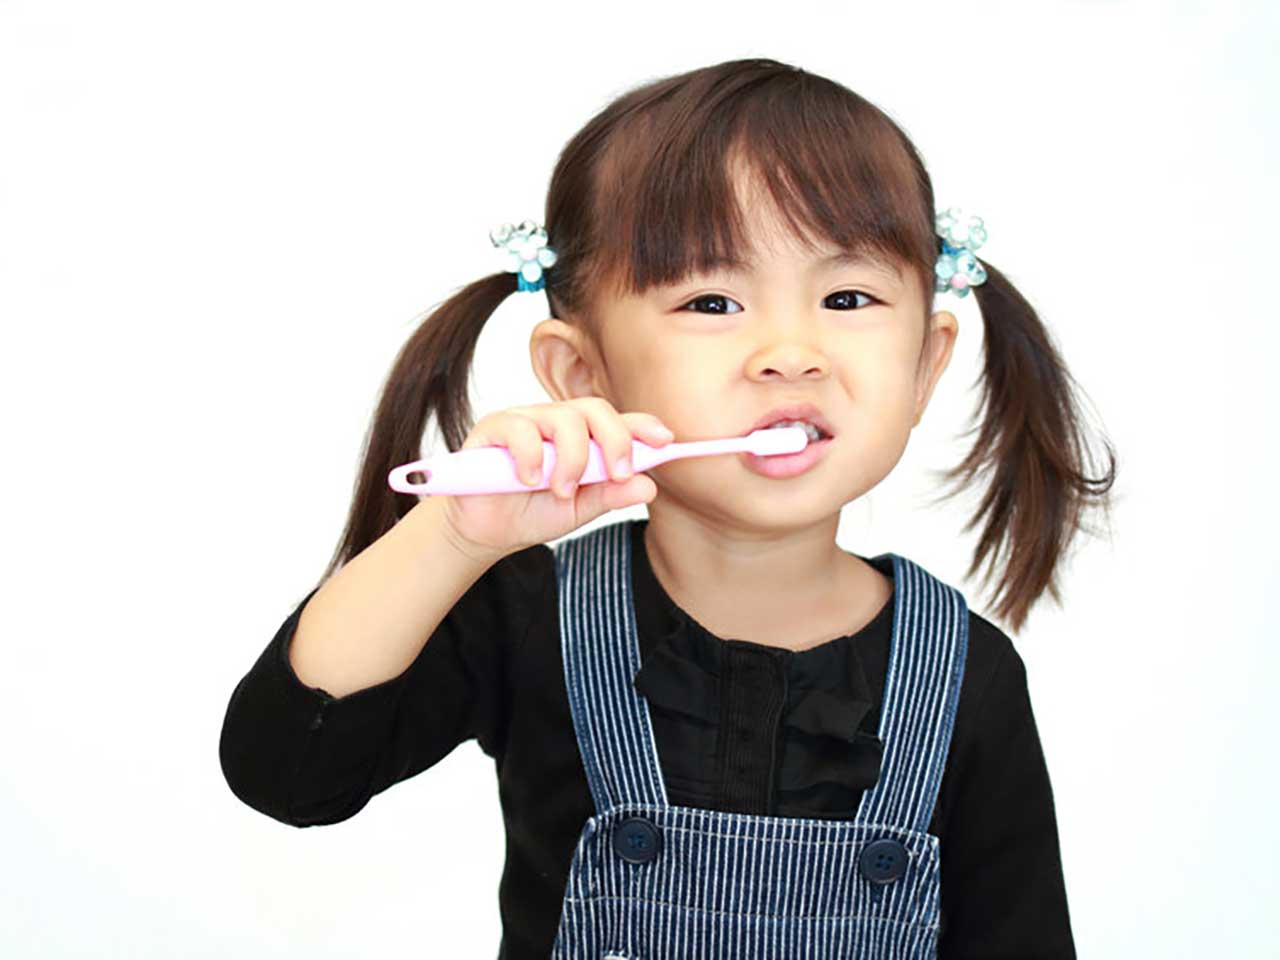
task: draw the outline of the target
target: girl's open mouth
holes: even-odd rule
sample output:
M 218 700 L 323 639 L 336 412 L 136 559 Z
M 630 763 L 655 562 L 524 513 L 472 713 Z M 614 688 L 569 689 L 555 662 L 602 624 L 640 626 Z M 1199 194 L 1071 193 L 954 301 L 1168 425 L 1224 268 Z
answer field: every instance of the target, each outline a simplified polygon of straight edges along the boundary
M 740 454 L 745 465 L 754 472 L 760 475 L 772 478 L 789 478 L 805 473 L 817 464 L 824 455 L 833 438 L 828 437 L 814 441 L 810 441 L 804 449 L 796 453 L 761 456 L 749 453 Z

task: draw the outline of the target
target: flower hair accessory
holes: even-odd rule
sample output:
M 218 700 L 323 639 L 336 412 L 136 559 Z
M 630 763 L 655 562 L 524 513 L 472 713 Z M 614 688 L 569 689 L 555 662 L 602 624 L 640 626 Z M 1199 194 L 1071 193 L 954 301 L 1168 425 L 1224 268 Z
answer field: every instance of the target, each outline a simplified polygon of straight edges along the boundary
M 552 266 L 557 258 L 553 249 L 547 246 L 547 234 L 544 228 L 531 220 L 524 220 L 517 228 L 510 223 L 499 224 L 490 231 L 490 239 L 495 247 L 505 248 L 505 270 L 518 274 L 518 290 L 532 292 L 545 288 L 544 269 Z
M 985 270 L 974 255 L 975 251 L 985 243 L 987 234 L 981 217 L 965 213 L 961 207 L 951 207 L 937 214 L 935 220 L 935 231 L 943 240 L 942 249 L 935 266 L 935 291 L 940 294 L 949 290 L 961 297 L 967 296 L 970 287 L 982 284 L 988 278 Z

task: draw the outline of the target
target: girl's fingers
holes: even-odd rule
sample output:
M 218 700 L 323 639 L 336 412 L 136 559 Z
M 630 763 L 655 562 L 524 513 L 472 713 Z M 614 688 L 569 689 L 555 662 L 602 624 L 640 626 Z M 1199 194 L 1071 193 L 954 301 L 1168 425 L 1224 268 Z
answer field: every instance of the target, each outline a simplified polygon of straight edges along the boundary
M 589 429 L 590 435 L 600 448 L 607 474 L 613 481 L 626 481 L 634 472 L 632 456 L 633 425 L 604 398 L 590 397 L 573 400 L 574 406 L 581 411 Z
M 657 447 L 664 445 L 674 439 L 674 434 L 658 416 L 641 412 L 629 412 L 621 415 L 628 423 L 635 435 L 649 445 Z
M 555 495 L 563 500 L 572 498 L 587 464 L 589 435 L 587 423 L 577 407 L 569 403 L 541 405 L 537 412 L 538 420 L 544 436 L 555 444 L 555 465 L 549 477 L 550 488 Z
M 543 418 L 544 427 L 555 437 L 557 466 L 554 471 L 553 484 L 557 482 L 568 484 L 568 492 L 560 495 L 572 496 L 574 488 L 580 480 L 588 462 L 590 442 L 594 441 L 600 449 L 608 477 L 615 482 L 624 481 L 634 473 L 632 461 L 633 428 L 606 399 L 592 396 L 546 405 L 539 411 Z
M 481 418 L 474 426 L 460 449 L 490 446 L 501 446 L 508 450 L 516 464 L 517 474 L 522 481 L 533 487 L 541 478 L 543 453 L 541 428 L 535 417 L 530 416 L 530 408 L 510 408 L 491 413 Z
M 654 415 L 641 412 L 619 413 L 605 398 L 589 397 L 570 401 L 584 413 L 591 437 L 600 447 L 609 477 L 616 482 L 625 481 L 634 473 L 633 452 L 633 441 L 638 439 L 651 446 L 660 447 L 673 440 L 672 432 Z
M 544 453 L 542 429 L 539 423 L 523 412 L 510 418 L 507 447 L 516 463 L 520 479 L 531 487 L 542 479 Z
M 641 473 L 621 482 L 601 482 L 579 487 L 575 504 L 575 515 L 580 526 L 607 512 L 636 504 L 650 502 L 658 492 L 655 482 L 645 474 Z
M 547 479 L 551 492 L 561 500 L 573 496 L 588 462 L 589 444 L 593 439 L 600 448 L 608 475 L 614 483 L 626 481 L 634 472 L 632 443 L 635 438 L 657 448 L 670 442 L 674 437 L 657 416 L 642 412 L 620 413 L 602 397 L 584 397 L 562 402 L 510 408 L 487 415 L 479 420 L 463 444 L 463 448 L 493 445 L 506 447 L 514 459 L 520 479 L 531 486 L 540 482 L 544 468 L 544 439 L 554 444 L 555 465 Z

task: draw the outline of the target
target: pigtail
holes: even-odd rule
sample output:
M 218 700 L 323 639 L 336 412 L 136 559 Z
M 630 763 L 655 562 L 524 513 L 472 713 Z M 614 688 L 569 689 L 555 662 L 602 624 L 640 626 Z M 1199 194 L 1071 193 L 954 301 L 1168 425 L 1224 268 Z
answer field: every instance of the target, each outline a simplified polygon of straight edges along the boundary
M 416 495 L 393 491 L 388 484 L 387 475 L 396 466 L 418 458 L 427 420 L 434 415 L 450 453 L 460 448 L 472 426 L 469 388 L 471 367 L 480 332 L 493 312 L 519 286 L 516 273 L 496 272 L 464 287 L 430 313 L 398 353 L 381 391 L 380 399 L 364 441 L 362 457 L 346 527 L 320 583 L 388 531 L 419 502 Z
M 1017 632 L 1037 598 L 1046 590 L 1061 605 L 1056 571 L 1088 508 L 1098 505 L 1109 515 L 1108 494 L 1115 480 L 1115 451 L 1104 438 L 1109 464 L 1104 475 L 1095 479 L 1086 472 L 1089 455 L 1073 380 L 1036 311 L 1002 273 L 982 259 L 987 281 L 972 288 L 984 320 L 985 360 L 981 381 L 981 421 L 976 443 L 961 464 L 942 475 L 957 485 L 943 500 L 969 485 L 980 470 L 991 475 L 982 501 L 963 530 L 967 532 L 983 521 L 982 531 L 967 576 L 972 577 L 986 558 L 989 562 L 986 583 L 995 569 L 1002 568 L 993 611 Z

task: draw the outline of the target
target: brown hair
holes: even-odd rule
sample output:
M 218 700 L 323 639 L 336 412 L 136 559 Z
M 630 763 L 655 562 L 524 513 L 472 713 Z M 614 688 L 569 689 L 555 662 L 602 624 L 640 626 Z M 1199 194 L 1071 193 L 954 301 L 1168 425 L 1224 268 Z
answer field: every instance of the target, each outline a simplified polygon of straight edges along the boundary
M 756 58 L 729 61 L 661 79 L 624 93 L 599 112 L 563 148 L 551 179 L 543 224 L 558 261 L 543 273 L 552 315 L 580 325 L 599 352 L 598 303 L 617 291 L 636 293 L 724 264 L 740 264 L 751 247 L 732 176 L 740 160 L 764 187 L 803 245 L 816 236 L 843 249 L 888 263 L 919 284 L 927 322 L 934 295 L 934 267 L 940 252 L 932 185 L 923 161 L 902 130 L 880 109 L 840 84 L 775 60 Z M 990 475 L 986 493 L 965 531 L 984 521 L 968 576 L 988 557 L 994 571 L 1002 546 L 1005 554 L 994 613 L 1018 629 L 1045 589 L 1060 603 L 1055 572 L 1091 501 L 1104 507 L 1115 476 L 1114 451 L 1104 477 L 1093 479 L 1084 472 L 1087 450 L 1072 381 L 1036 311 L 1001 272 L 982 259 L 988 279 L 973 289 L 985 324 L 981 432 L 965 460 L 942 476 L 963 488 L 984 468 Z M 433 414 L 449 451 L 459 450 L 473 424 L 467 390 L 478 335 L 494 310 L 518 287 L 516 274 L 502 270 L 468 284 L 434 308 L 398 354 L 386 381 L 369 431 L 345 532 L 323 578 L 375 541 L 418 503 L 417 496 L 391 491 L 386 478 L 392 467 L 418 458 L 425 425 Z

